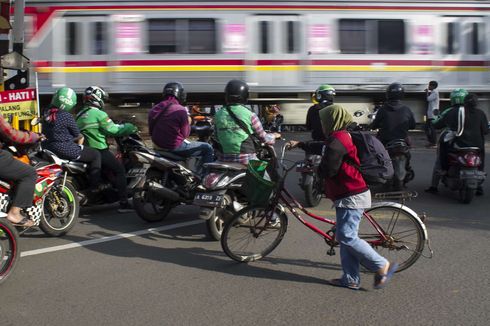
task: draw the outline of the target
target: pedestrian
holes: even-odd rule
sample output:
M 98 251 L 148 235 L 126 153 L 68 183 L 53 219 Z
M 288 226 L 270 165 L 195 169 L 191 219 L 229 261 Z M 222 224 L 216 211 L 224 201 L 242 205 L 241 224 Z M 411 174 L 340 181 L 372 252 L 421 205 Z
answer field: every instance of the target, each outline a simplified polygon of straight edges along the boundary
M 437 81 L 434 80 L 429 82 L 427 90 L 425 89 L 427 104 L 427 109 L 426 118 L 425 131 L 427 138 L 428 142 L 427 147 L 432 148 L 436 148 L 437 137 L 437 133 L 432 123 L 432 122 L 439 114 L 439 93 L 437 89 L 438 85 Z

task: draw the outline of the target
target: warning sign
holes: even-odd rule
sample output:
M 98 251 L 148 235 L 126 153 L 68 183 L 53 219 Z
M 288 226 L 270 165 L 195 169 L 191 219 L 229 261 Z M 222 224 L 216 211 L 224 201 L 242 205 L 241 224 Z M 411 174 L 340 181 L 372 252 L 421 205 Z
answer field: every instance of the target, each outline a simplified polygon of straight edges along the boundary
M 17 90 L 0 92 L 0 112 L 4 117 L 13 116 L 17 116 L 19 120 L 28 120 L 34 118 L 37 114 L 36 89 L 23 89 L 21 90 Z

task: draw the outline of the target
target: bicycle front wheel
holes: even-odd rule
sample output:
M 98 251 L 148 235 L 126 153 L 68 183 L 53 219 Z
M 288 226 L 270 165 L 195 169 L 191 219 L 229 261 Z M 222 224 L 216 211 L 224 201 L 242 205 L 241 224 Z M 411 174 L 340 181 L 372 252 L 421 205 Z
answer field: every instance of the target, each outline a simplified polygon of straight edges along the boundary
M 421 255 L 425 244 L 425 234 L 420 220 L 408 211 L 401 209 L 401 206 L 387 206 L 374 207 L 366 210 L 366 214 L 371 217 L 374 223 L 365 217 L 361 221 L 359 229 L 359 237 L 368 242 L 378 253 L 384 257 L 391 263 L 399 263 L 398 273 L 414 264 Z M 376 223 L 384 234 L 384 238 L 376 228 Z
M 282 240 L 287 229 L 287 217 L 285 213 L 277 209 L 273 212 L 268 211 L 262 207 L 246 207 L 235 214 L 225 225 L 221 238 L 221 244 L 223 249 L 227 256 L 239 262 L 247 262 L 259 260 L 267 255 L 275 249 Z

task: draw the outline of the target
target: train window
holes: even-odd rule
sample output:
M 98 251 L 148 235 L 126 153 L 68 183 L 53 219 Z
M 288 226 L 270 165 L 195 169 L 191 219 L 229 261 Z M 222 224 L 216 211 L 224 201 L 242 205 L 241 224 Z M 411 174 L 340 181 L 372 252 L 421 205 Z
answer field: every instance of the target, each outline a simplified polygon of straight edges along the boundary
M 190 19 L 188 25 L 188 38 L 189 42 L 188 47 L 188 52 L 193 54 L 197 54 L 216 53 L 216 36 L 215 21 L 211 19 Z
M 469 24 L 469 28 L 467 37 L 468 45 L 468 53 L 476 55 L 485 53 L 485 47 L 483 34 L 484 32 L 484 24 L 482 23 L 474 22 Z
M 107 54 L 107 47 L 108 43 L 107 36 L 107 23 L 105 22 L 95 22 L 93 25 L 93 32 L 92 54 L 98 55 L 102 55 Z
M 350 54 L 364 54 L 368 53 L 391 54 L 401 54 L 405 53 L 405 25 L 403 20 L 386 20 L 364 19 L 341 19 L 339 22 L 339 47 L 341 53 Z
M 299 52 L 297 39 L 298 33 L 298 22 L 296 21 L 287 21 L 286 24 L 286 36 L 287 34 L 286 40 L 287 44 L 286 45 L 286 52 L 289 53 L 295 53 Z
M 405 26 L 403 20 L 380 20 L 376 22 L 378 31 L 377 35 L 378 43 L 378 54 L 401 54 L 405 53 Z
M 177 40 L 176 35 L 177 27 L 177 21 L 174 19 L 149 19 L 149 52 L 153 54 L 156 53 L 177 53 Z
M 339 39 L 340 53 L 353 54 L 367 53 L 366 40 L 367 25 L 365 20 L 341 19 L 339 22 Z
M 259 51 L 264 54 L 269 53 L 270 53 L 269 44 L 269 30 L 270 22 L 266 21 L 261 21 L 259 25 L 259 31 L 260 47 Z
M 455 54 L 459 53 L 459 26 L 457 23 L 453 22 L 448 22 L 446 25 L 446 54 Z
M 66 25 L 66 53 L 69 55 L 75 55 L 80 54 L 79 40 L 78 35 L 79 37 L 79 23 L 75 22 L 68 22 Z

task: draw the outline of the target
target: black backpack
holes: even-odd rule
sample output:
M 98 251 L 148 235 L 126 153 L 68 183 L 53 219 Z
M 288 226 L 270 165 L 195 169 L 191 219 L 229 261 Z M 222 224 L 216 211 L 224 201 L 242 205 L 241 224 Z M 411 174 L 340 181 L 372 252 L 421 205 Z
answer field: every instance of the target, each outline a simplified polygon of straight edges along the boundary
M 350 132 L 353 142 L 357 149 L 357 154 L 360 161 L 360 166 L 359 166 L 353 162 L 348 162 L 356 167 L 361 173 L 364 179 L 368 185 L 384 184 L 393 177 L 394 171 L 391 159 L 386 149 L 379 139 L 367 132 L 357 131 Z

